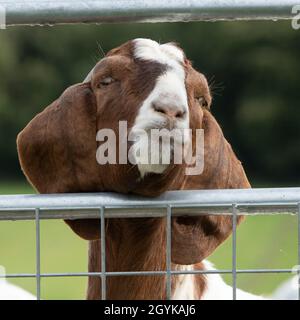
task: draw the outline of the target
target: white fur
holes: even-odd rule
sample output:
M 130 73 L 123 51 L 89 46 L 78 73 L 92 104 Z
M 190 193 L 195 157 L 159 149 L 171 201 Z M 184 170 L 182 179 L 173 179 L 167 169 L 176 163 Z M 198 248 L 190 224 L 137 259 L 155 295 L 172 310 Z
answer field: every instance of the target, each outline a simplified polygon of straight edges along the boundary
M 179 280 L 173 294 L 172 299 L 173 300 L 195 300 L 195 293 L 194 276 L 190 274 L 186 275 L 180 275 L 178 276 Z M 180 268 L 181 270 L 190 271 L 194 269 L 193 266 L 190 266 L 186 265 L 188 266 L 183 266 Z
M 184 57 L 183 52 L 176 47 L 170 44 L 166 44 L 160 45 L 156 42 L 148 39 L 137 39 L 133 41 L 135 46 L 134 54 L 135 58 L 154 61 L 167 65 L 168 69 L 157 79 L 156 84 L 153 90 L 143 102 L 140 108 L 131 131 L 133 135 L 140 130 L 148 130 L 156 128 L 163 128 L 168 126 L 166 118 L 162 115 L 153 109 L 153 104 L 157 102 L 168 105 L 171 108 L 185 112 L 185 117 L 181 119 L 177 119 L 173 126 L 177 129 L 189 129 L 189 113 L 185 83 L 185 72 L 182 64 Z M 141 176 L 142 177 L 149 173 L 161 173 L 169 166 L 166 164 L 145 164 L 143 156 L 148 158 L 147 152 L 144 152 L 139 159 L 136 159 Z M 135 147 L 139 148 L 147 143 L 141 138 Z
M 134 52 L 134 56 L 139 59 L 156 61 L 163 64 L 167 64 L 176 68 L 177 68 L 179 64 L 184 62 L 184 55 L 182 50 L 171 44 L 166 43 L 161 45 L 155 41 L 148 39 L 140 38 L 133 40 L 135 47 Z M 182 70 L 182 71 L 184 75 L 184 70 Z
M 275 292 L 271 295 L 271 298 L 275 300 L 297 300 L 298 298 L 299 285 L 298 280 L 298 276 L 294 276 L 294 277 L 287 280 L 277 288 Z
M 207 288 L 202 297 L 202 300 L 232 300 L 233 296 L 233 288 L 225 283 L 220 274 L 209 274 L 206 276 L 207 280 Z M 236 294 L 236 300 L 263 300 L 264 298 L 260 296 L 249 293 L 239 289 L 237 289 Z M 206 270 L 216 270 L 212 264 L 208 261 L 204 261 L 204 265 Z
M 232 300 L 233 295 L 233 291 L 232 287 L 226 284 L 222 278 L 220 274 L 205 274 L 206 280 L 206 289 L 203 294 L 200 300 Z M 195 291 L 195 286 L 194 275 L 181 275 L 180 281 L 174 291 L 172 299 L 175 300 L 196 300 Z M 237 288 L 237 300 L 263 300 L 264 298 L 244 291 Z M 212 264 L 207 261 L 203 261 L 205 270 L 216 270 Z M 194 266 L 185 266 L 182 270 L 194 270 Z
M 36 300 L 36 297 L 30 293 L 21 288 L 2 280 L 0 282 L 0 300 Z

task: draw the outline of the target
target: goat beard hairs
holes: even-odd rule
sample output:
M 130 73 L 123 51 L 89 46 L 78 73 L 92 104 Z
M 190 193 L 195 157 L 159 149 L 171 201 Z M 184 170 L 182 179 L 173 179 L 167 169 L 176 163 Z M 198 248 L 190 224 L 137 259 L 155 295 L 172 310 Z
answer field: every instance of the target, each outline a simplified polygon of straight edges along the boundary
M 128 165 L 105 165 L 101 168 L 96 161 L 96 154 L 97 144 L 95 138 L 95 134 L 101 123 L 97 116 L 97 107 L 93 93 L 88 84 L 78 84 L 67 89 L 59 99 L 55 101 L 29 123 L 18 136 L 17 141 L 19 159 L 23 171 L 29 181 L 39 193 L 58 193 L 110 191 L 136 193 L 148 196 L 158 195 L 168 190 L 217 189 L 236 188 L 249 188 L 250 186 L 242 166 L 224 137 L 222 131 L 214 118 L 208 110 L 204 110 L 204 116 L 202 126 L 205 134 L 204 171 L 200 176 L 185 176 L 183 166 L 171 166 L 163 175 L 152 175 L 139 182 L 137 168 L 128 171 Z M 231 233 L 232 228 L 230 216 L 221 216 L 204 215 L 197 217 L 182 217 L 172 218 L 172 263 L 187 265 L 200 262 L 213 252 Z M 89 240 L 99 240 L 99 220 L 82 220 L 66 221 L 73 231 L 83 238 Z

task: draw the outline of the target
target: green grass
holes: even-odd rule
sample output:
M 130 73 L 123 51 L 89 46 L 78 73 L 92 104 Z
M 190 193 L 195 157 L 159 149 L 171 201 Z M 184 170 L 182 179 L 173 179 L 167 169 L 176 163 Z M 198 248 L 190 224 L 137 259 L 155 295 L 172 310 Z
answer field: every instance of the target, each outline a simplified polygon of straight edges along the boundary
M 237 269 L 275 268 L 291 268 L 297 264 L 297 217 L 293 215 L 274 215 L 270 216 L 254 216 L 248 217 L 239 227 L 237 233 Z M 291 276 L 286 274 L 240 274 L 237 278 L 237 284 L 239 288 L 258 294 L 271 294 L 277 286 Z M 214 262 L 217 267 L 226 269 L 231 268 L 231 237 L 225 244 L 219 247 L 209 259 Z M 231 284 L 231 277 L 226 276 L 226 281 Z
M 87 272 L 87 242 L 82 240 L 74 234 L 63 221 L 53 220 L 49 220 L 40 222 L 41 244 L 41 273 L 62 272 Z M 35 273 L 35 225 L 34 221 L 1 221 L 0 226 L 0 264 L 5 267 L 7 273 Z M 81 278 L 43 278 L 41 284 L 42 299 L 82 299 L 85 297 L 86 285 L 86 278 Z M 34 192 L 26 182 L 20 183 L 16 182 L 0 184 L 0 194 L 26 194 Z M 17 279 L 10 282 L 17 284 L 35 294 L 35 279 Z
M 0 195 L 19 194 L 30 194 L 35 193 L 35 192 L 28 183 L 24 180 L 23 181 L 1 182 L 0 183 Z
M 297 217 L 290 215 L 276 215 L 272 216 L 256 216 L 248 217 L 244 223 L 239 227 L 237 237 L 237 258 L 238 268 L 290 268 L 297 264 Z M 54 220 L 52 221 L 41 221 L 41 269 L 42 273 L 55 272 L 82 272 L 87 271 L 87 242 L 80 239 L 71 232 L 64 222 Z M 0 265 L 3 265 L 8 273 L 35 273 L 35 225 L 33 221 L 16 221 L 14 222 L 0 222 Z M 84 299 L 87 278 L 77 278 L 42 278 L 42 299 Z M 285 279 L 290 275 L 259 275 L 238 275 L 238 287 L 257 294 L 269 294 Z M 231 238 L 226 243 L 219 247 L 209 259 L 218 269 L 231 269 Z M 34 193 L 26 182 L 0 183 L 0 194 L 13 194 Z M 35 279 L 17 279 L 11 281 L 35 294 Z M 231 276 L 224 276 L 225 280 L 230 284 Z

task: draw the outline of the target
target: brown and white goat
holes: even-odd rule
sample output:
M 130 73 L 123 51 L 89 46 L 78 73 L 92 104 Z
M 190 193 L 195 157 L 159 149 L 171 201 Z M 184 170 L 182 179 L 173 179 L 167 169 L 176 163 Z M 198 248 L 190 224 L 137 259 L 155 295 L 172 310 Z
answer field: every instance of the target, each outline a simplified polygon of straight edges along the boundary
M 146 39 L 136 39 L 110 51 L 94 68 L 83 83 L 77 84 L 67 89 L 60 97 L 33 119 L 19 135 L 17 142 L 20 161 L 23 171 L 33 186 L 41 193 L 103 192 L 108 191 L 139 194 L 153 197 L 169 190 L 249 188 L 250 186 L 242 166 L 226 140 L 217 122 L 210 112 L 211 97 L 206 78 L 194 69 L 182 50 L 177 45 L 170 43 L 161 45 L 154 41 Z M 102 128 L 111 128 L 118 134 L 118 122 L 126 119 L 130 131 L 138 127 L 147 130 L 153 128 L 189 128 L 194 131 L 190 143 L 195 140 L 194 133 L 196 129 L 204 129 L 204 171 L 199 175 L 185 175 L 185 164 L 155 165 L 109 164 L 99 165 L 96 160 L 96 151 L 99 145 L 96 139 L 96 132 Z M 165 218 L 135 218 L 133 219 L 111 219 L 106 221 L 106 237 L 107 271 L 146 271 L 165 270 L 166 222 Z M 196 217 L 172 217 L 172 269 L 204 269 L 203 261 L 231 234 L 231 218 L 227 216 L 216 216 L 209 215 Z M 166 278 L 163 276 L 107 277 L 107 299 L 165 299 Z M 99 220 L 86 220 L 65 221 L 82 238 L 89 240 L 89 271 L 101 271 L 99 229 Z M 172 288 L 173 298 L 190 298 L 201 299 L 205 295 L 207 281 L 204 275 L 172 276 Z M 89 278 L 87 299 L 101 299 L 100 279 L 96 277 Z M 183 285 L 188 278 L 192 280 L 184 291 Z

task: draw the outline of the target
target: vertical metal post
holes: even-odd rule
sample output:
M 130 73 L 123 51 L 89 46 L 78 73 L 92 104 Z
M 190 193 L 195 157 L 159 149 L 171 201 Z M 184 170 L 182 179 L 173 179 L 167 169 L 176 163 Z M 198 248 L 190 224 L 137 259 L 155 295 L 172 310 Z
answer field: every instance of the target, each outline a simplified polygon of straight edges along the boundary
M 166 233 L 167 238 L 166 245 L 166 269 L 167 275 L 166 280 L 166 292 L 167 300 L 171 300 L 171 223 L 172 209 L 170 205 L 168 205 L 167 208 L 167 214 Z
M 298 300 L 300 300 L 300 203 L 298 203 L 298 211 L 297 209 L 298 217 L 297 216 L 298 224 L 298 247 L 297 245 L 298 251 L 298 265 L 297 269 L 298 277 Z
M 35 210 L 35 215 L 36 233 L 36 292 L 37 300 L 40 300 L 40 285 L 41 281 L 40 274 L 40 221 L 39 214 L 40 210 L 41 209 L 37 208 Z
M 236 300 L 237 280 L 236 265 L 236 236 L 237 216 L 237 205 L 235 204 L 233 204 L 232 209 L 232 282 L 233 296 L 233 300 Z
M 104 207 L 101 207 L 100 210 L 100 222 L 101 228 L 100 226 L 101 231 L 101 235 L 100 239 L 101 243 L 101 294 L 102 300 L 106 300 L 106 252 L 105 233 L 105 218 Z

